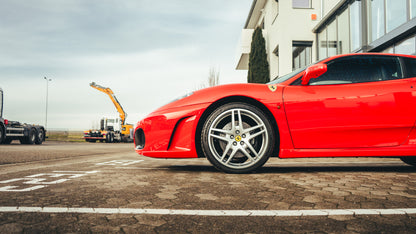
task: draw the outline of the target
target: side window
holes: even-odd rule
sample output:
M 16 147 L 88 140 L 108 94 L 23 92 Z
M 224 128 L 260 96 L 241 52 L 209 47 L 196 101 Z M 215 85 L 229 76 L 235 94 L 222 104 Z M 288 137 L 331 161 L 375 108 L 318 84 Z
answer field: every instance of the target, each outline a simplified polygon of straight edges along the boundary
M 326 73 L 319 77 L 310 81 L 310 85 L 321 85 L 342 84 L 357 83 L 372 82 L 390 80 L 399 79 L 403 78 L 399 61 L 397 57 L 387 56 L 353 56 L 351 57 L 347 57 L 341 58 L 328 62 L 328 70 Z
M 408 58 L 403 58 L 405 69 L 406 70 L 405 74 L 405 78 L 416 77 L 416 59 Z

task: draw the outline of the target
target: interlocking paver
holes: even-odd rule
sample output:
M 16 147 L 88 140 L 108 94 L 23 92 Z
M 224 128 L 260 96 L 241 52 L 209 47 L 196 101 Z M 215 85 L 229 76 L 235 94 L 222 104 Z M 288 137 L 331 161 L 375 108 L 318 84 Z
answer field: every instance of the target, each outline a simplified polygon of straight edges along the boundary
M 115 150 L 115 145 L 95 144 L 93 150 L 99 145 L 110 150 L 107 155 L 101 148 L 95 155 L 73 157 L 77 153 L 71 152 L 66 160 L 55 157 L 52 161 L 0 166 L 0 181 L 59 170 L 100 170 L 96 174 L 85 176 L 41 189 L 23 193 L 9 193 L 5 196 L 0 196 L 0 206 L 56 207 L 103 208 L 179 209 L 195 210 L 288 210 L 295 213 L 299 210 L 334 209 L 353 209 L 416 208 L 416 170 L 406 165 L 384 163 L 379 166 L 372 166 L 373 162 L 393 159 L 305 159 L 287 160 L 271 159 L 266 167 L 253 174 L 239 175 L 224 174 L 213 169 L 205 159 L 181 160 L 160 160 L 141 157 L 135 154 L 131 146 L 119 145 L 119 150 Z M 122 232 L 126 233 L 149 232 L 208 232 L 276 232 L 288 233 L 307 232 L 375 232 L 384 230 L 404 233 L 414 231 L 416 227 L 414 215 L 337 215 L 318 217 L 212 217 L 156 215 L 108 214 L 74 214 L 0 213 L 0 232 L 10 229 L 25 232 Z M 121 168 L 115 166 L 95 164 L 113 160 L 145 160 L 139 163 Z M 76 144 L 81 149 L 70 147 L 72 151 L 81 150 L 91 144 Z M 339 163 L 331 164 L 332 160 Z

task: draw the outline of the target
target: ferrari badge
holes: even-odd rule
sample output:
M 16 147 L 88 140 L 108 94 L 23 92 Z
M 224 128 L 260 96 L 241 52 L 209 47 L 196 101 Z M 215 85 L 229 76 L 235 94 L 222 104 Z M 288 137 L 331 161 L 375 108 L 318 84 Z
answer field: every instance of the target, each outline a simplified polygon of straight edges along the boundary
M 275 92 L 277 89 L 277 85 L 275 84 L 271 85 L 268 85 L 268 88 L 273 92 Z

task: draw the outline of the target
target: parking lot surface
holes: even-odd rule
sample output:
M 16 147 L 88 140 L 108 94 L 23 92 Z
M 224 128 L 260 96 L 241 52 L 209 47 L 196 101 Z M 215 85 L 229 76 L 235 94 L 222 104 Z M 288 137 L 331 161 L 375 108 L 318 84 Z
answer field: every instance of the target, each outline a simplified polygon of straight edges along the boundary
M 130 233 L 248 233 L 416 233 L 416 169 L 392 158 L 336 158 L 281 160 L 274 157 L 255 173 L 239 175 L 227 174 L 217 171 L 204 159 L 154 159 L 137 155 L 131 144 L 80 143 L 46 142 L 42 145 L 0 145 L 0 233 L 31 233 L 35 232 Z

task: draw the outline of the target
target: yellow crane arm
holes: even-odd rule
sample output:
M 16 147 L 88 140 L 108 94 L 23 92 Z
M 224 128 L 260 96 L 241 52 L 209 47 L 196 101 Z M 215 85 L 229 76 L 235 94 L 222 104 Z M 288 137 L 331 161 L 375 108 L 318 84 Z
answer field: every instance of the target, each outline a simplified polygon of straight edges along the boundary
M 113 92 L 110 88 L 101 86 L 97 84 L 94 82 L 93 82 L 89 84 L 91 87 L 96 89 L 107 94 L 108 95 L 115 106 L 119 114 L 121 121 L 122 125 L 126 124 L 125 123 L 125 120 L 127 116 L 127 114 L 124 110 L 119 102 Z

